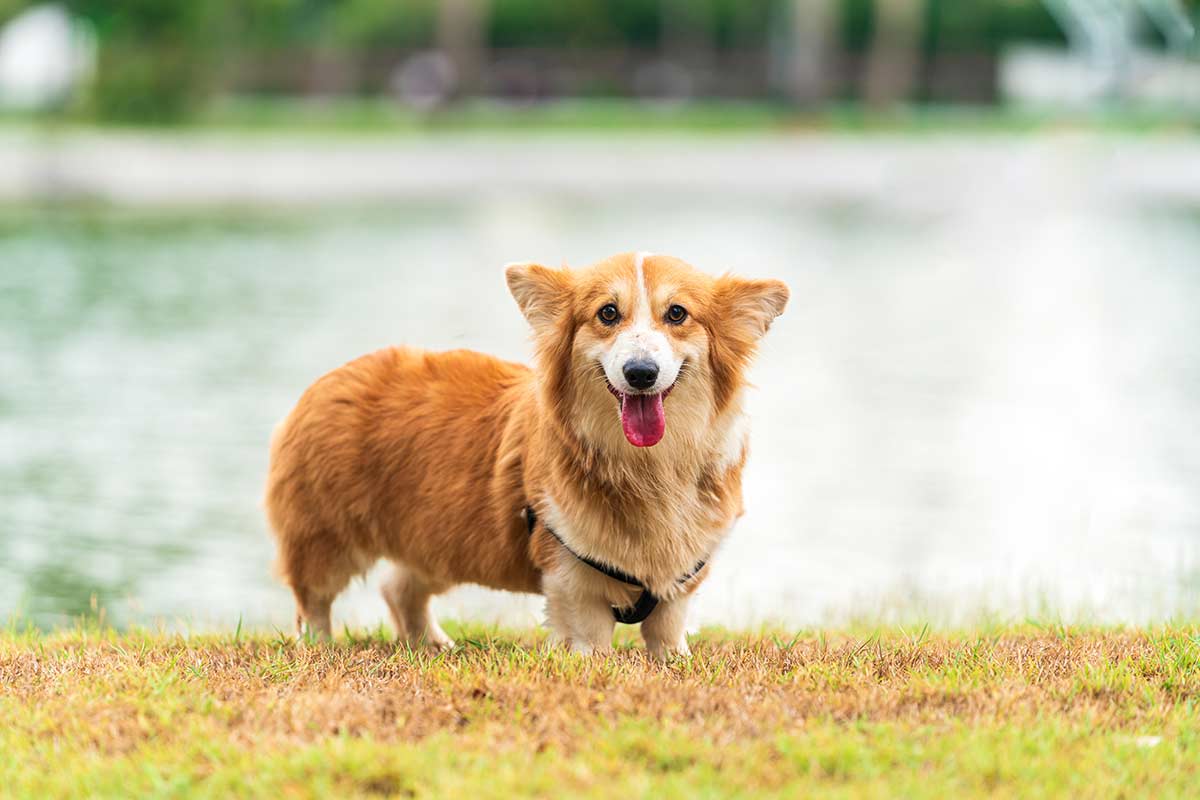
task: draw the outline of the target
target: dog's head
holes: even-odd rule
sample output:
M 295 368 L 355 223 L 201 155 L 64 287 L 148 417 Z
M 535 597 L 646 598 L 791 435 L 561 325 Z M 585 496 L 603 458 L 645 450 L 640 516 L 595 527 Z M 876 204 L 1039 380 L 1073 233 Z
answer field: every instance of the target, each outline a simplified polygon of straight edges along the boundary
M 668 417 L 692 439 L 735 401 L 743 385 L 743 372 L 771 321 L 783 311 L 789 295 L 786 285 L 776 280 L 749 280 L 728 275 L 714 278 L 673 257 L 639 253 L 618 255 L 581 270 L 557 269 L 534 264 L 514 264 L 506 267 L 509 288 L 533 330 L 544 395 L 562 419 L 570 420 L 584 437 L 599 445 L 606 440 L 618 443 L 620 434 L 633 446 L 650 447 L 666 436 Z

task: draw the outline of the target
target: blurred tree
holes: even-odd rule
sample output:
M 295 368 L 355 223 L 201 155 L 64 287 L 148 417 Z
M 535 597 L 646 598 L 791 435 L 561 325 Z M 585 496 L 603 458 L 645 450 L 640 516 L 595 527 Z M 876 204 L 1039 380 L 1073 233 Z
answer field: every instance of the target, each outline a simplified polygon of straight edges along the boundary
M 382 2 L 378 0 L 342 0 L 331 8 L 330 33 L 341 47 L 388 50 L 421 48 L 433 41 L 440 0 L 404 0 L 400 2 Z
M 926 0 L 875 0 L 874 31 L 868 56 L 864 86 L 864 98 L 873 107 L 886 107 L 911 99 L 916 84 L 921 36 L 921 18 Z
M 27 0 L 0 0 L 0 24 L 4 23 L 16 15 L 28 5 Z
M 659 0 L 661 18 L 660 60 L 648 68 L 644 67 L 635 79 L 635 91 L 642 95 L 647 95 L 670 101 L 682 101 L 694 95 L 702 77 L 711 74 L 715 60 L 715 44 L 713 30 L 712 4 L 685 0 Z
M 713 35 L 713 4 L 691 0 L 659 0 L 660 13 L 662 17 L 662 34 L 660 38 L 661 49 L 667 58 L 705 64 L 711 63 L 714 46 Z
M 602 47 L 634 40 L 645 41 L 647 27 L 655 29 L 650 41 L 657 37 L 657 1 L 653 0 L 563 0 L 551 3 L 539 0 L 491 0 L 487 34 L 491 46 L 497 48 L 559 47 L 572 48 Z
M 786 96 L 797 104 L 808 105 L 824 99 L 831 94 L 832 86 L 829 74 L 829 67 L 835 42 L 836 20 L 836 0 L 786 0 L 782 8 L 784 19 L 777 29 L 782 34 L 775 37 L 772 56 L 774 81 Z
M 439 0 L 436 34 L 438 49 L 449 56 L 455 71 L 457 95 L 477 94 L 481 86 L 481 76 L 487 45 L 486 37 L 489 0 Z
M 222 8 L 217 3 L 164 0 L 68 0 L 65 4 L 71 11 L 92 24 L 101 42 L 96 75 L 90 91 L 89 106 L 96 117 L 103 119 L 145 122 L 172 122 L 184 118 L 206 97 L 213 84 L 212 67 L 218 51 L 213 47 Z
M 535 81 L 538 92 L 623 94 L 638 89 L 635 77 L 658 52 L 689 70 L 698 94 L 712 91 L 751 95 L 773 92 L 801 103 L 820 102 L 857 83 L 856 72 L 861 68 L 863 97 L 881 105 L 908 98 L 935 99 L 946 96 L 947 84 L 961 98 L 986 99 L 996 56 L 1007 43 L 1019 40 L 1064 41 L 1045 0 L 62 0 L 64 5 L 93 24 L 100 46 L 98 73 L 89 94 L 91 112 L 103 119 L 168 122 L 196 112 L 215 93 L 386 92 L 397 67 L 417 51 L 440 49 L 450 53 L 464 88 L 483 90 L 480 72 L 498 59 L 553 78 Z M 0 0 L 1 23 L 37 0 Z M 1182 11 L 1195 17 L 1200 0 L 1185 0 Z M 1153 0 L 1160 5 L 1176 8 L 1176 0 Z M 489 51 L 521 51 L 493 57 Z

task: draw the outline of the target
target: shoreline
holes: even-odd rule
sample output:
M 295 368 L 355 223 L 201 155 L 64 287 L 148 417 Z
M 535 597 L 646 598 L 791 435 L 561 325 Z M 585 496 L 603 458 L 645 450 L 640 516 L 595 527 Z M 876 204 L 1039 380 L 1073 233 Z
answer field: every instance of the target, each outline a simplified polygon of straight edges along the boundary
M 741 133 L 707 137 L 628 133 L 538 134 L 516 136 L 463 132 L 421 136 L 250 134 L 197 130 L 164 132 L 83 128 L 56 130 L 0 126 L 0 203 L 94 202 L 139 208 L 199 209 L 225 205 L 282 208 L 343 204 L 514 197 L 608 200 L 628 195 L 684 195 L 693 200 L 748 200 L 835 205 L 875 204 L 899 210 L 927 211 L 949 208 L 980 192 L 1019 193 L 1049 202 L 1067 191 L 1072 201 L 1200 204 L 1200 138 L 1189 136 L 1131 136 L 1097 133 L 981 134 L 945 133 L 916 138 L 899 134 L 791 133 Z

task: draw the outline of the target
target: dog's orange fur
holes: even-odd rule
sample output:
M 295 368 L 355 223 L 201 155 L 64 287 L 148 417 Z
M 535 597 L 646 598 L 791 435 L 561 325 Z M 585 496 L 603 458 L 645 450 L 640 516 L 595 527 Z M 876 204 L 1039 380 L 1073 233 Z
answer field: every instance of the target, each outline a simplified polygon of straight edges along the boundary
M 401 636 L 443 646 L 449 644 L 428 613 L 428 598 L 459 582 L 521 592 L 542 593 L 549 575 L 577 575 L 569 591 L 599 591 L 603 602 L 629 602 L 631 589 L 583 567 L 540 527 L 530 538 L 522 510 L 530 505 L 580 552 L 636 575 L 667 602 L 695 589 L 703 575 L 681 587 L 675 580 L 712 553 L 741 511 L 741 471 L 746 458 L 741 403 L 743 374 L 759 339 L 788 300 L 783 283 L 708 276 L 675 259 L 653 255 L 636 271 L 632 254 L 624 254 L 579 271 L 525 265 L 508 268 L 509 287 L 534 331 L 537 370 L 472 351 L 437 353 L 394 347 L 362 357 L 322 377 L 308 389 L 274 436 L 265 505 L 279 548 L 278 572 L 294 591 L 300 617 L 319 633 L 329 634 L 329 605 L 351 578 L 385 557 L 399 566 L 384 590 Z M 625 308 L 638 297 L 637 274 L 642 274 L 656 320 L 670 303 L 683 304 L 691 315 L 683 326 L 661 326 L 686 363 L 666 404 L 666 436 L 654 447 L 634 448 L 622 435 L 616 403 L 593 356 L 622 326 L 605 327 L 596 320 L 597 307 L 612 301 Z

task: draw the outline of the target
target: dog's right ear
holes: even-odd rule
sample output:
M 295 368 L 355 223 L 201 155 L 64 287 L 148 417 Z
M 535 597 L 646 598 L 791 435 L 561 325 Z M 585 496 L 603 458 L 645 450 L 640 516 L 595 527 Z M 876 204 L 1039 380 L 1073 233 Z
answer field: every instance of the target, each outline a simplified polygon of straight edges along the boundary
M 505 267 L 507 284 L 522 313 L 532 327 L 536 330 L 560 318 L 569 308 L 572 284 L 570 272 L 566 269 L 556 269 L 533 263 L 513 263 Z

